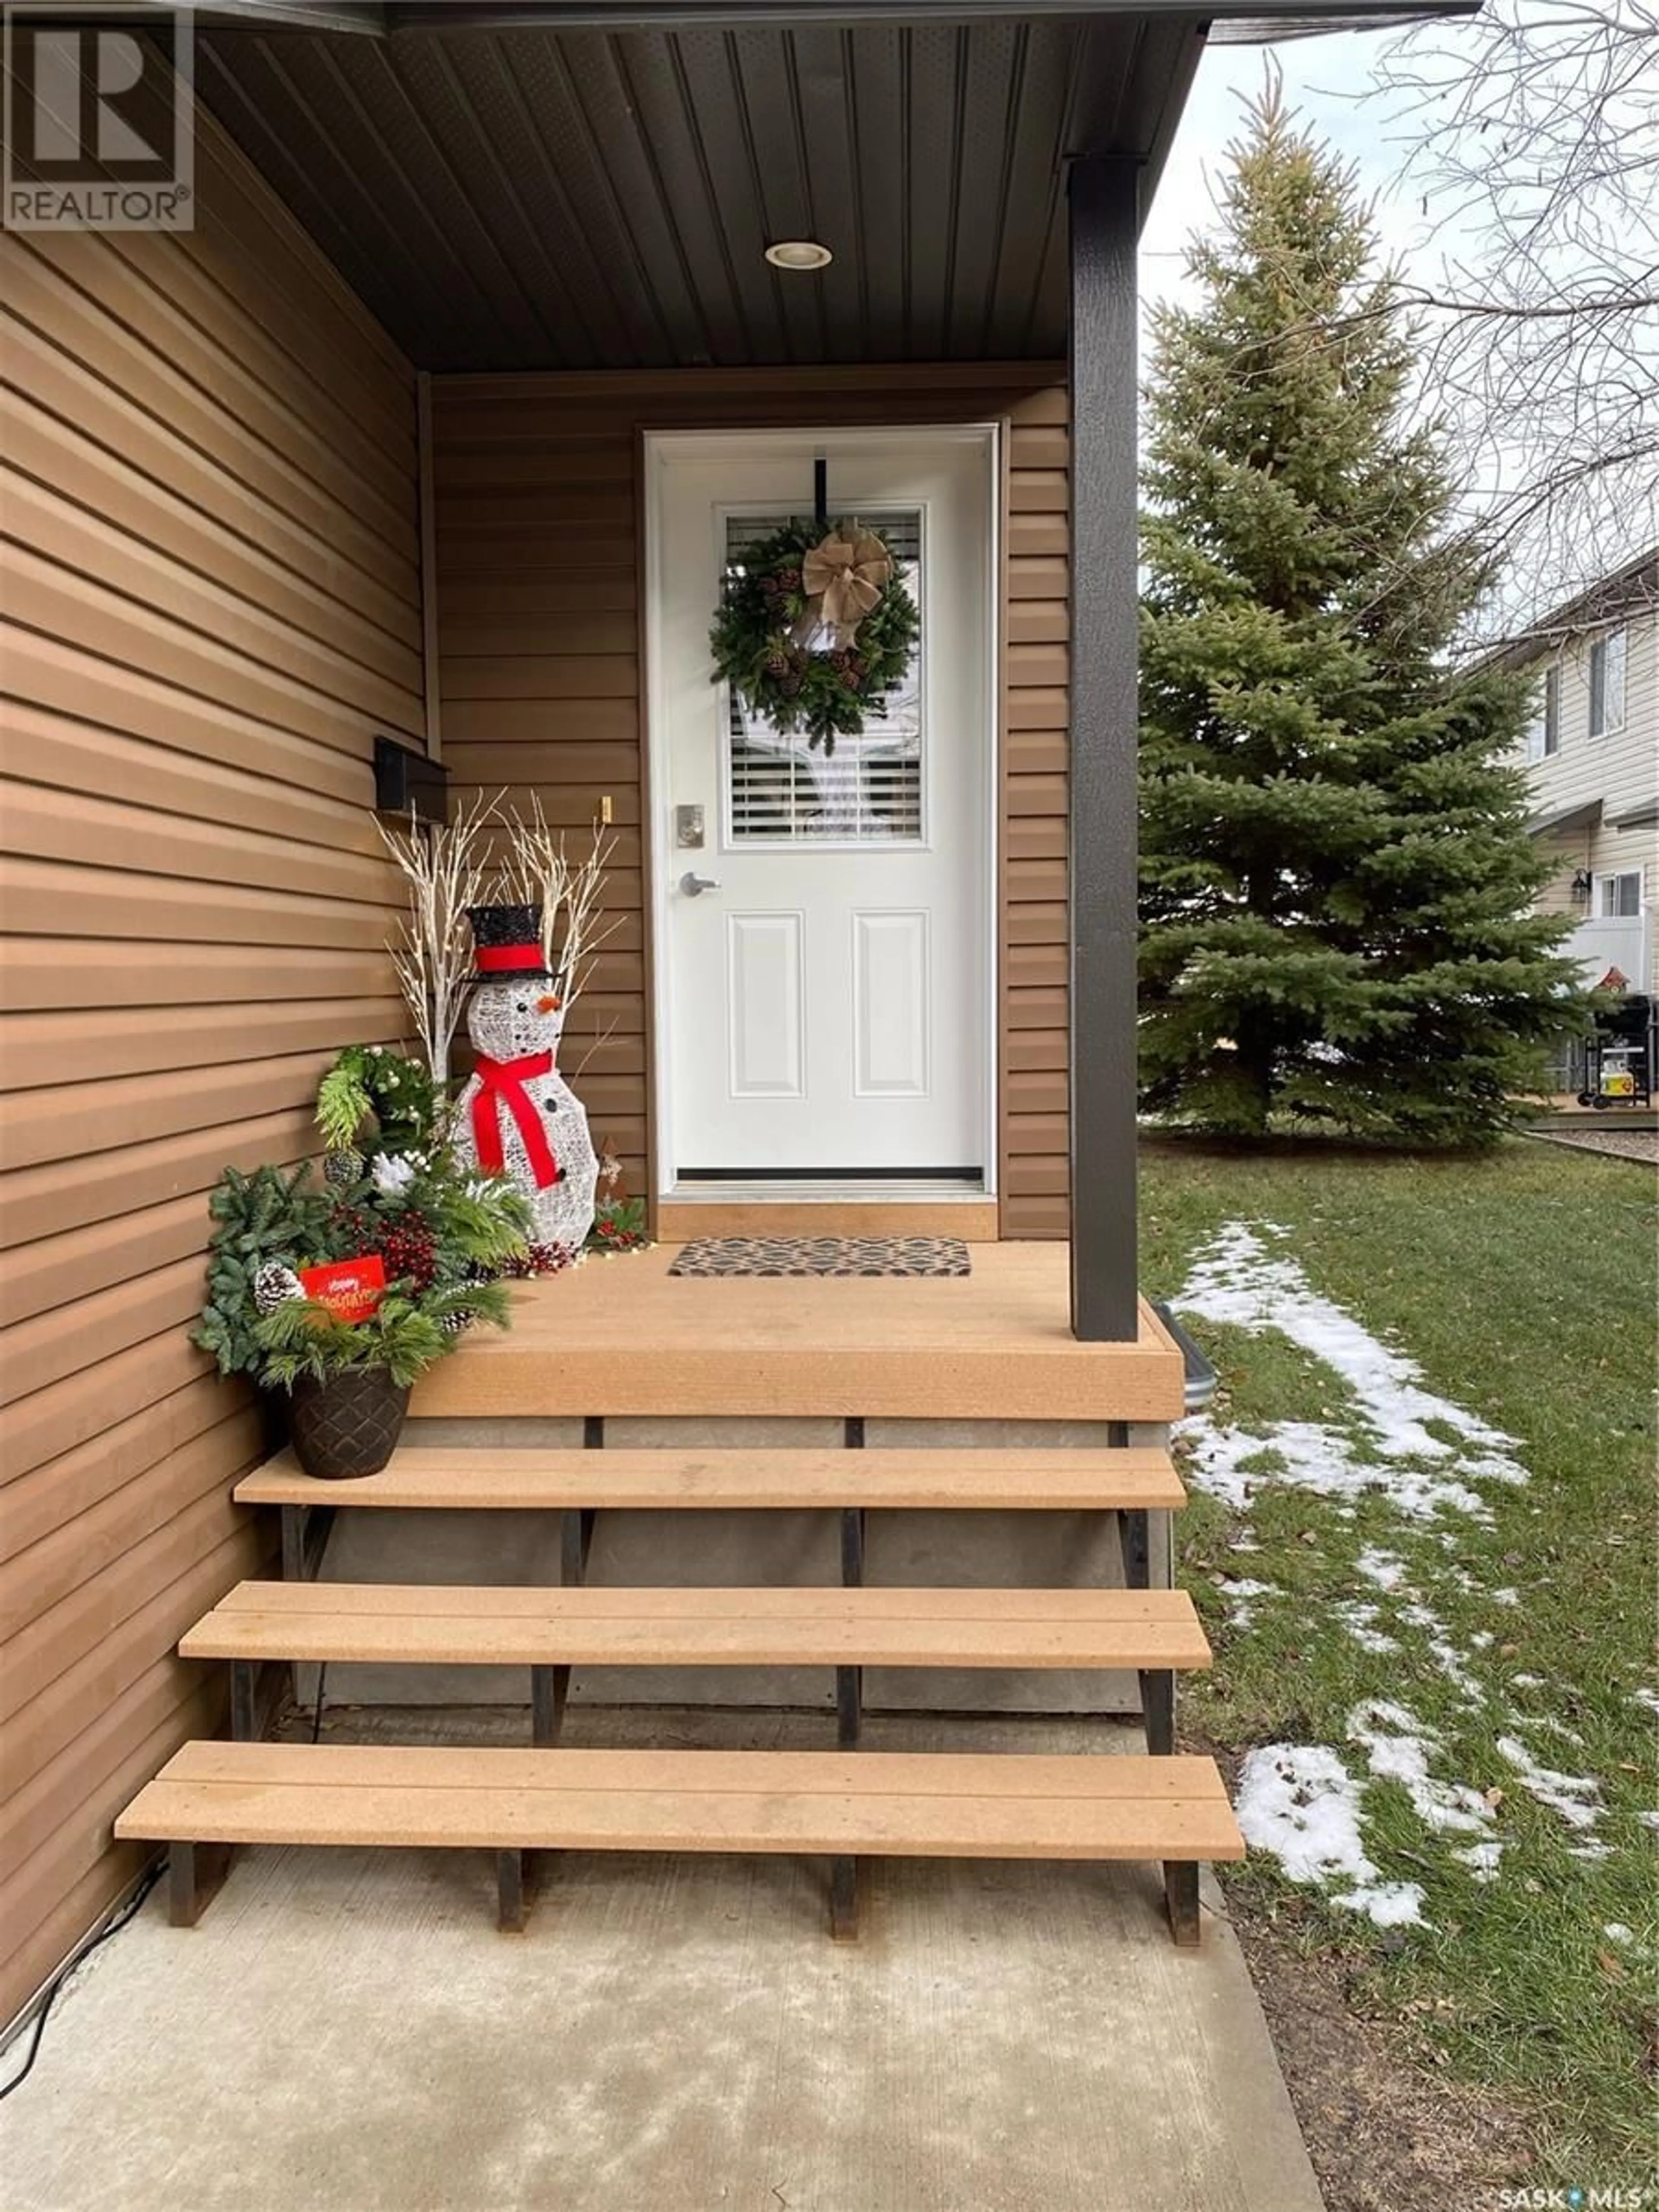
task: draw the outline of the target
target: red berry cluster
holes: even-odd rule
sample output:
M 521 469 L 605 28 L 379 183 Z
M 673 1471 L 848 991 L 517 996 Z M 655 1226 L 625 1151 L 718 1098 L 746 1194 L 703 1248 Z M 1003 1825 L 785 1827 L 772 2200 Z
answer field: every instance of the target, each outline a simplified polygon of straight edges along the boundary
M 643 1232 L 613 1218 L 601 1218 L 595 1224 L 595 1234 L 605 1245 L 621 1250 L 634 1249 L 647 1242 Z
M 574 1255 L 569 1247 L 561 1243 L 531 1243 L 524 1254 L 509 1258 L 501 1271 L 510 1279 L 521 1280 L 556 1273 L 571 1264 Z
M 388 1281 L 409 1280 L 417 1293 L 431 1286 L 437 1272 L 436 1239 L 424 1218 L 411 1210 L 400 1216 L 381 1241 L 380 1248 Z

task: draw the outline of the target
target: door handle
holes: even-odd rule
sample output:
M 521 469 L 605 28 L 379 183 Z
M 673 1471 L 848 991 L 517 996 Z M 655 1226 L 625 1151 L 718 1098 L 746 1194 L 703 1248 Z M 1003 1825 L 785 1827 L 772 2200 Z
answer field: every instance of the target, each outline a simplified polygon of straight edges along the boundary
M 688 872 L 680 878 L 679 888 L 688 898 L 701 896 L 704 891 L 720 888 L 719 880 L 698 876 L 695 872 Z

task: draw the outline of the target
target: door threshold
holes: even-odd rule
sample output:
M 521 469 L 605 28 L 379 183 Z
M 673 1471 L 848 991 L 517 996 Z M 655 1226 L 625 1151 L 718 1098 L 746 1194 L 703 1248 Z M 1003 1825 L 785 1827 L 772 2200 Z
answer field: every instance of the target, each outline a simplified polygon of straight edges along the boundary
M 861 1236 L 956 1236 L 973 1243 L 998 1240 L 998 1204 L 980 1185 L 921 1178 L 913 1182 L 730 1182 L 681 1183 L 658 1200 L 657 1233 L 661 1241 L 682 1241 L 698 1237 Z
M 922 1176 L 905 1179 L 884 1176 L 868 1177 L 813 1177 L 693 1178 L 678 1181 L 662 1202 L 702 1204 L 726 1202 L 763 1203 L 787 1202 L 877 1204 L 887 1202 L 984 1203 L 988 1196 L 981 1181 Z

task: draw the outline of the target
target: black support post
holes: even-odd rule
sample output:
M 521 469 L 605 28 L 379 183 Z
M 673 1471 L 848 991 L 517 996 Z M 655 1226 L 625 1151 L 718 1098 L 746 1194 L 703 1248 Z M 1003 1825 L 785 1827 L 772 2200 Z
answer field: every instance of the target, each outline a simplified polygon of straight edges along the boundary
M 252 1741 L 258 1735 L 256 1699 L 257 1670 L 255 1662 L 234 1659 L 230 1663 L 231 1709 L 231 1729 L 233 1741 Z
M 1165 1862 L 1164 1870 L 1167 1908 L 1173 1942 L 1182 1948 L 1199 1945 L 1200 1939 L 1200 1871 L 1196 1862 Z
M 200 1844 L 176 1841 L 168 1846 L 168 1897 L 170 1924 L 176 1928 L 193 1928 L 226 1876 L 231 1856 L 231 1846 L 224 1844 Z
M 525 1930 L 527 1914 L 527 1891 L 526 1868 L 528 1854 L 519 1849 L 501 1849 L 495 1852 L 498 1902 L 498 1927 L 501 1932 L 517 1933 Z
M 538 1666 L 531 1668 L 532 1743 L 535 1747 L 550 1748 L 556 1747 L 560 1740 L 568 1698 L 570 1669 L 569 1666 Z
M 1072 461 L 1070 1146 L 1072 1330 L 1085 1341 L 1133 1341 L 1138 1333 L 1135 1212 L 1137 590 L 1137 328 L 1135 265 L 1139 195 L 1137 165 L 1121 158 L 1085 155 L 1073 162 L 1070 181 L 1070 371 Z

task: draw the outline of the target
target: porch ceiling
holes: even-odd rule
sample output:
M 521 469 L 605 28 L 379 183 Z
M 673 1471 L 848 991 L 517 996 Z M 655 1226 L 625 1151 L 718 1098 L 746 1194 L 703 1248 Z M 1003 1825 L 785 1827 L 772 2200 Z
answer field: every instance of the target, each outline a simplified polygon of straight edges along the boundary
M 509 21 L 456 24 L 453 9 L 404 17 L 383 34 L 225 23 L 208 15 L 198 29 L 198 93 L 418 367 L 447 371 L 1059 356 L 1066 342 L 1065 157 L 1083 149 L 1162 163 L 1202 42 L 1200 18 L 1158 12 L 967 16 L 941 22 L 915 0 L 911 19 L 766 22 L 680 21 L 617 31 Z M 769 241 L 820 239 L 836 258 L 821 276 L 779 273 L 763 259 Z

